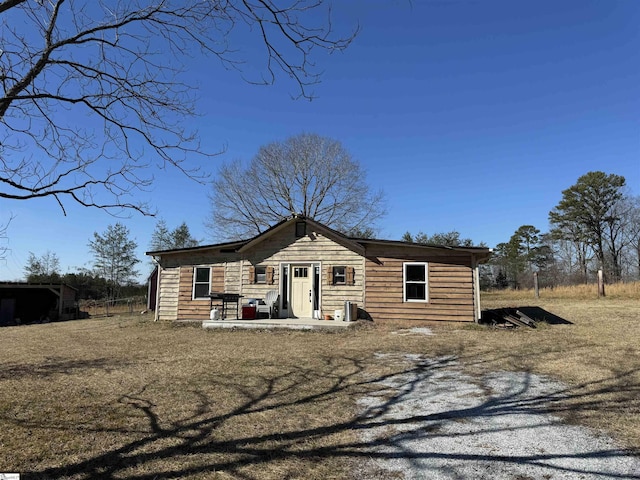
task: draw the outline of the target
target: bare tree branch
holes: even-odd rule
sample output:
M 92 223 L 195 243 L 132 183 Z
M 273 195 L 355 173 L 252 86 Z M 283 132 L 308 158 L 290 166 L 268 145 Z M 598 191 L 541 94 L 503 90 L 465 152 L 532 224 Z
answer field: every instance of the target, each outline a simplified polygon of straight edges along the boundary
M 7 231 L 10 224 L 14 217 L 12 214 L 4 224 L 0 224 L 0 260 L 4 260 L 6 258 L 6 254 L 9 249 L 6 244 L 7 238 Z
M 324 0 L 52 0 L 48 1 L 0 0 L 0 179 L 0 198 L 15 200 L 54 197 L 64 211 L 66 200 L 114 212 L 132 210 L 147 214 L 153 213 L 147 204 L 134 202 L 135 193 L 152 185 L 154 167 L 171 167 L 204 184 L 208 176 L 190 161 L 195 157 L 210 158 L 221 152 L 205 152 L 198 142 L 198 132 L 185 129 L 185 119 L 197 115 L 195 88 L 183 81 L 187 59 L 198 54 L 218 60 L 223 68 L 237 70 L 250 83 L 271 84 L 282 74 L 294 81 L 300 97 L 311 98 L 310 87 L 319 82 L 320 74 L 312 60 L 316 50 L 329 52 L 346 49 L 357 31 L 343 38 L 333 35 L 330 9 Z M 264 48 L 263 74 L 256 79 L 243 72 L 245 58 L 230 46 L 232 33 L 259 42 Z
M 212 214 L 207 225 L 213 238 L 226 240 L 245 238 L 258 234 L 293 213 L 299 213 L 314 219 L 343 232 L 369 229 L 385 214 L 383 192 L 372 192 L 366 183 L 364 171 L 339 142 L 313 134 L 302 134 L 288 139 L 283 142 L 275 142 L 262 147 L 245 170 L 239 160 L 222 166 L 211 192 Z

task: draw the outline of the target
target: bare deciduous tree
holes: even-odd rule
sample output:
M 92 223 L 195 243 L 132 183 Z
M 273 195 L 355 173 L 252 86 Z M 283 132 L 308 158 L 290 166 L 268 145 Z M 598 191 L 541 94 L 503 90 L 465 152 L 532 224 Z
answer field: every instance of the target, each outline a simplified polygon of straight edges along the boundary
M 208 156 L 199 146 L 197 133 L 184 130 L 184 119 L 196 113 L 193 86 L 184 83 L 183 73 L 188 56 L 203 54 L 218 60 L 223 67 L 239 70 L 244 79 L 243 65 L 245 60 L 231 43 L 231 36 L 252 39 L 263 47 L 264 55 L 259 78 L 245 78 L 247 82 L 271 84 L 280 72 L 293 80 L 300 96 L 311 97 L 309 88 L 319 81 L 319 73 L 312 61 L 313 50 L 333 51 L 346 48 L 354 35 L 339 39 L 332 31 L 330 12 L 323 0 L 0 0 L 0 82 L 4 91 L 0 100 L 0 198 L 20 200 L 53 196 L 64 211 L 67 201 L 117 212 L 127 208 L 150 214 L 149 206 L 132 198 L 134 191 L 146 188 L 152 183 L 151 168 L 171 166 L 194 178 L 203 180 L 202 172 L 188 165 L 186 159 L 196 154 Z
M 385 212 L 382 191 L 372 192 L 366 182 L 365 173 L 340 142 L 313 134 L 301 134 L 280 142 L 275 142 L 262 147 L 246 168 L 240 160 L 222 166 L 214 183 L 211 196 L 212 214 L 207 226 L 214 239 L 239 239 L 259 234 L 282 219 L 295 213 L 304 215 L 346 233 L 370 228 Z
M 29 252 L 27 263 L 24 269 L 27 281 L 28 282 L 46 282 L 55 283 L 60 282 L 60 260 L 56 253 L 48 250 L 43 254 L 37 257 L 33 252 Z
M 624 233 L 625 237 L 625 243 L 628 247 L 629 251 L 627 262 L 625 262 L 630 268 L 633 263 L 635 265 L 634 272 L 636 278 L 640 279 L 640 196 L 628 196 L 625 200 L 627 207 L 624 219 L 625 229 Z
M 6 258 L 6 254 L 8 250 L 7 244 L 5 243 L 7 240 L 7 233 L 8 227 L 10 223 L 14 216 L 11 216 L 6 223 L 0 225 L 0 260 L 4 260 Z

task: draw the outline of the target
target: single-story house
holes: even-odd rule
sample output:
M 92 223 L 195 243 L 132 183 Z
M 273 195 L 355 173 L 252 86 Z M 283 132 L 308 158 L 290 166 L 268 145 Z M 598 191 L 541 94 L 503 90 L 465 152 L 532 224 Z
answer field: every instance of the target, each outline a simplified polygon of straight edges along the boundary
M 208 319 L 211 307 L 210 292 L 218 292 L 241 295 L 240 303 L 266 296 L 269 291 L 277 290 L 277 317 L 282 318 L 321 318 L 343 308 L 346 301 L 357 304 L 360 314 L 376 321 L 395 319 L 439 321 L 474 322 L 480 318 L 480 302 L 478 265 L 488 260 L 492 251 L 488 248 L 432 246 L 400 241 L 352 238 L 311 219 L 298 215 L 293 215 L 253 238 L 246 240 L 188 248 L 147 252 L 157 264 L 155 309 L 156 320 L 183 321 Z
M 77 298 L 77 290 L 69 285 L 63 284 L 30 283 L 26 282 L 0 282 L 0 326 L 74 319 L 78 318 Z

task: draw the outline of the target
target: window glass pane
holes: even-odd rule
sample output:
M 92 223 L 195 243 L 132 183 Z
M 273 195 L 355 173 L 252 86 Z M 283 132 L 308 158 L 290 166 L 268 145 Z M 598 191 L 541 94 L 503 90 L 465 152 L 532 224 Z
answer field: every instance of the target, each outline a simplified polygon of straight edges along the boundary
M 255 267 L 255 272 L 256 276 L 255 281 L 257 283 L 266 283 L 266 266 L 259 266 Z
M 297 278 L 304 278 L 308 277 L 308 268 L 306 267 L 295 267 L 294 270 L 294 277 Z
M 333 283 L 336 284 L 345 284 L 346 282 L 346 277 L 345 272 L 346 268 L 343 266 L 339 266 L 341 267 L 333 267 Z
M 209 295 L 210 291 L 210 279 L 211 269 L 208 267 L 195 267 L 195 275 L 194 290 L 193 294 L 194 298 L 205 298 Z
M 313 309 L 316 310 L 319 308 L 319 290 L 318 286 L 320 283 L 320 270 L 319 266 L 315 266 L 312 271 L 313 273 Z
M 289 271 L 289 267 L 284 265 L 282 273 L 282 300 L 283 308 L 286 309 L 288 308 L 288 293 Z
M 209 277 L 210 269 L 208 268 L 196 268 L 196 282 L 204 282 L 208 283 L 209 281 Z
M 406 300 L 426 300 L 426 284 L 422 283 L 423 284 L 417 283 L 406 283 Z
M 207 283 L 203 283 L 201 284 L 197 284 L 195 285 L 194 294 L 194 298 L 198 298 L 207 297 L 209 294 L 209 284 Z
M 406 265 L 406 281 L 409 282 L 411 281 L 418 282 L 422 281 L 423 283 L 426 279 L 425 270 L 425 265 Z

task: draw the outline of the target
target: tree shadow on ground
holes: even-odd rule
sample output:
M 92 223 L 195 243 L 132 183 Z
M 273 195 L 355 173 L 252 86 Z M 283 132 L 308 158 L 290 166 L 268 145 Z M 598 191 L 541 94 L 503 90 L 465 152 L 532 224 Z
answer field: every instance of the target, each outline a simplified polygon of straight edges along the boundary
M 175 420 L 160 417 L 153 396 L 146 389 L 122 394 L 117 402 L 147 419 L 147 432 L 99 454 L 93 454 L 84 460 L 31 472 L 28 478 L 82 478 L 131 479 L 182 478 L 221 472 L 236 478 L 255 479 L 267 477 L 265 470 L 273 461 L 321 462 L 334 457 L 363 463 L 370 459 L 404 460 L 422 470 L 446 460 L 457 466 L 440 471 L 450 478 L 462 478 L 465 466 L 490 463 L 519 467 L 538 467 L 552 475 L 607 475 L 611 478 L 640 478 L 640 473 L 610 472 L 591 467 L 587 460 L 627 459 L 629 452 L 615 447 L 597 447 L 568 452 L 561 446 L 549 445 L 545 452 L 518 453 L 482 451 L 470 446 L 466 451 L 440 451 L 434 446 L 446 439 L 460 441 L 488 434 L 512 435 L 519 429 L 525 429 L 531 439 L 536 439 L 537 431 L 560 421 L 549 415 L 587 408 L 629 409 L 628 399 L 635 398 L 635 408 L 640 407 L 640 386 L 632 381 L 637 371 L 623 371 L 605 380 L 573 386 L 549 384 L 545 390 L 535 387 L 535 377 L 526 372 L 512 376 L 505 386 L 496 387 L 496 377 L 464 377 L 464 383 L 473 386 L 462 392 L 463 402 L 446 402 L 446 398 L 460 395 L 461 378 L 460 359 L 453 357 L 432 359 L 399 355 L 364 358 L 338 356 L 325 359 L 324 368 L 289 367 L 284 373 L 240 379 L 222 376 L 213 378 L 210 392 L 232 392 L 243 400 L 227 411 L 219 411 L 219 403 L 213 394 L 198 390 L 184 393 L 192 400 L 191 413 Z M 273 424 L 262 430 L 240 429 L 231 433 L 228 424 L 250 414 L 266 422 L 293 409 L 330 401 L 345 394 L 360 405 L 358 413 L 345 412 L 342 416 L 330 416 L 312 425 L 293 428 Z M 526 415 L 537 421 L 516 426 L 480 420 Z M 603 401 L 602 394 L 614 391 L 627 402 Z M 377 362 L 385 364 L 390 371 L 372 375 L 370 366 Z M 413 408 L 418 400 L 422 406 L 433 404 L 438 408 Z M 565 467 L 562 460 L 579 460 Z M 466 424 L 475 426 L 466 430 L 460 427 Z M 357 434 L 340 437 L 345 431 Z M 322 381 L 323 388 L 311 388 Z M 353 475 L 345 472 L 344 479 Z
M 77 373 L 86 370 L 94 369 L 104 372 L 110 372 L 125 367 L 129 362 L 106 358 L 71 360 L 63 359 L 55 357 L 49 357 L 38 363 L 18 363 L 3 365 L 0 371 L 0 380 L 16 379 L 22 377 L 28 377 L 45 378 L 60 374 L 66 374 Z

